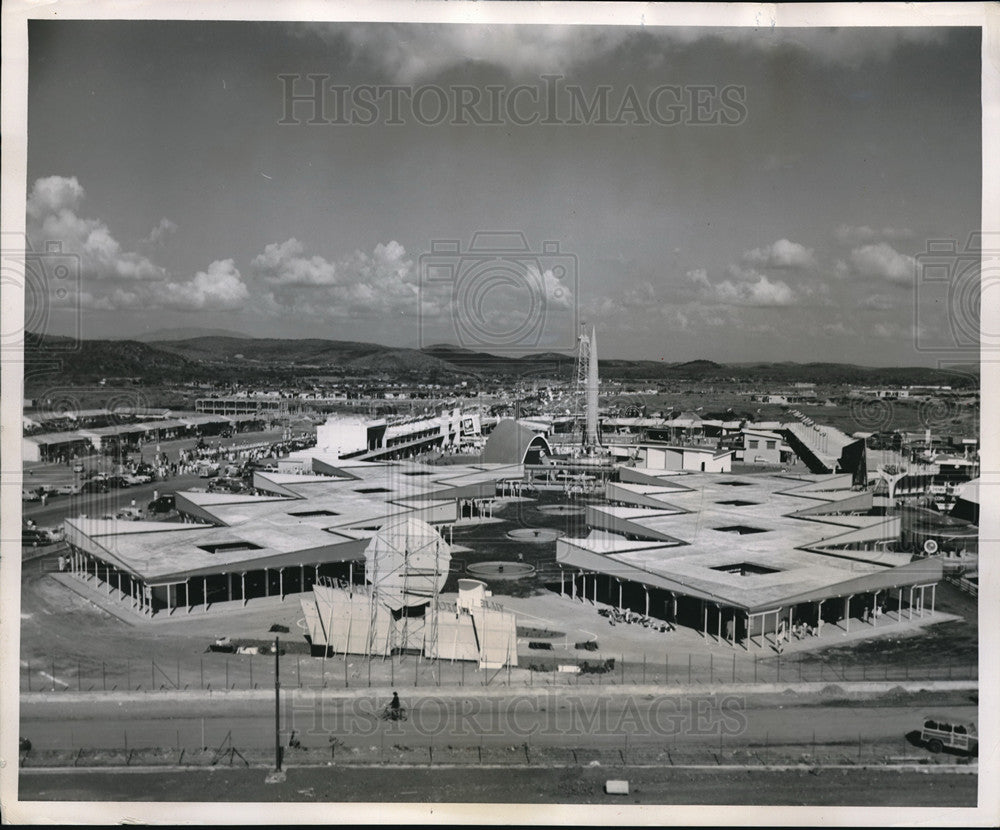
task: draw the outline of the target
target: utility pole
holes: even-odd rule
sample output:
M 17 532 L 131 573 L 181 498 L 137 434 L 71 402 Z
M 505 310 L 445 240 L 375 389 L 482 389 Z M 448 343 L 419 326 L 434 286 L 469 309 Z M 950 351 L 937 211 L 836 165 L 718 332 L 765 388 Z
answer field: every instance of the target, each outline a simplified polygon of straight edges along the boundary
M 280 657 L 279 638 L 275 636 L 275 770 L 281 772 L 281 761 L 280 724 Z

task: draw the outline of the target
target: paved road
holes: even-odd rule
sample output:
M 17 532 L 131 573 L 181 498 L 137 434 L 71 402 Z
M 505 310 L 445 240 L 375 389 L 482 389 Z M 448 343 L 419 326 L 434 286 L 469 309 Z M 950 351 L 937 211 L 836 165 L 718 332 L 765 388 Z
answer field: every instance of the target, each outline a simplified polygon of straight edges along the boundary
M 462 697 L 458 689 L 404 699 L 410 714 L 405 723 L 386 723 L 377 716 L 383 702 L 366 696 L 346 697 L 317 696 L 310 690 L 290 690 L 282 695 L 281 722 L 283 736 L 294 728 L 305 747 L 328 746 L 333 735 L 349 746 L 376 743 L 382 738 L 411 746 L 475 746 L 485 743 L 518 743 L 529 740 L 533 746 L 620 746 L 628 733 L 632 742 L 717 746 L 721 740 L 736 744 L 774 743 L 827 744 L 854 743 L 900 742 L 930 714 L 922 704 L 876 705 L 801 705 L 756 702 L 732 695 L 574 694 L 567 691 L 538 693 L 526 690 L 507 695 Z M 21 732 L 37 749 L 120 748 L 126 740 L 130 747 L 217 746 L 228 732 L 236 745 L 248 748 L 269 747 L 274 741 L 274 702 L 227 698 L 136 703 L 111 696 L 97 701 L 69 701 L 39 698 L 22 701 Z M 978 709 L 973 704 L 933 707 L 933 715 L 976 722 Z

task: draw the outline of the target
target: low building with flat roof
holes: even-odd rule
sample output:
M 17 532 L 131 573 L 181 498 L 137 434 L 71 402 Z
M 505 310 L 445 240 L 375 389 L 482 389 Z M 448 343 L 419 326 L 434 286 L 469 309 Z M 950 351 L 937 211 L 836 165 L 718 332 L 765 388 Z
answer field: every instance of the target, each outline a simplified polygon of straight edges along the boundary
M 864 616 L 867 607 L 876 621 L 885 608 L 897 615 L 922 611 L 927 599 L 933 611 L 936 584 L 943 576 L 939 558 L 915 559 L 910 553 L 894 549 L 900 536 L 900 518 L 877 515 L 872 510 L 872 492 L 852 489 L 850 475 L 793 476 L 784 474 L 714 475 L 620 468 L 620 481 L 607 483 L 607 504 L 588 504 L 586 520 L 592 532 L 585 538 L 562 537 L 557 542 L 557 561 L 562 570 L 559 593 L 629 609 L 667 621 L 687 625 L 724 640 L 746 643 L 802 622 L 816 627 L 839 622 L 849 628 L 851 616 Z
M 523 468 L 518 465 L 453 465 L 437 467 L 407 463 L 366 463 L 316 457 L 311 474 L 254 473 L 255 495 L 178 491 L 175 504 L 183 522 L 133 521 L 79 517 L 65 520 L 71 571 L 146 616 L 167 615 L 195 606 L 238 601 L 244 604 L 256 598 L 308 591 L 322 575 L 354 582 L 356 568 L 371 537 L 388 522 L 413 515 L 444 531 L 460 519 L 486 515 L 502 481 L 523 479 Z

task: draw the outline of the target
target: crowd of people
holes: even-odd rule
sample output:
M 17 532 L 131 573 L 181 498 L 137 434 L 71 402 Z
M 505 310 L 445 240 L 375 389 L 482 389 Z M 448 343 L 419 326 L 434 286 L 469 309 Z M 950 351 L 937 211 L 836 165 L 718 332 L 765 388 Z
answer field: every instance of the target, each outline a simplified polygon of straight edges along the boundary
M 619 624 L 636 624 L 657 631 L 663 632 L 674 631 L 676 626 L 671 622 L 655 619 L 646 615 L 634 612 L 629 609 L 621 610 L 614 608 L 600 608 L 599 614 L 608 618 L 611 626 Z

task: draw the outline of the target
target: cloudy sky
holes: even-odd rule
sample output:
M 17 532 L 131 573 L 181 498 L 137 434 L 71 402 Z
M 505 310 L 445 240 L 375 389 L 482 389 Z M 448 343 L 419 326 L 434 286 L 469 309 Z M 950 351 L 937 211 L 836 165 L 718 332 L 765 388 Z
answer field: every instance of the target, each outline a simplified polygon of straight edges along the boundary
M 28 234 L 37 250 L 55 241 L 80 261 L 79 287 L 53 301 L 44 325 L 53 333 L 74 333 L 74 308 L 83 309 L 83 337 L 121 337 L 172 327 L 228 329 L 258 336 L 347 338 L 409 347 L 449 341 L 487 350 L 572 348 L 579 320 L 598 326 L 602 356 L 668 360 L 823 360 L 878 364 L 934 364 L 941 356 L 926 349 L 967 333 L 970 308 L 922 281 L 918 258 L 932 240 L 955 240 L 959 249 L 979 226 L 981 177 L 980 40 L 979 29 L 691 29 L 340 24 L 33 21 L 29 30 Z M 323 106 L 287 98 L 321 89 Z

